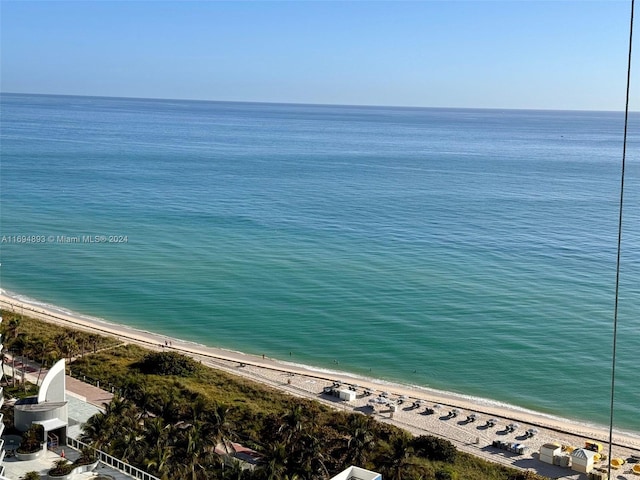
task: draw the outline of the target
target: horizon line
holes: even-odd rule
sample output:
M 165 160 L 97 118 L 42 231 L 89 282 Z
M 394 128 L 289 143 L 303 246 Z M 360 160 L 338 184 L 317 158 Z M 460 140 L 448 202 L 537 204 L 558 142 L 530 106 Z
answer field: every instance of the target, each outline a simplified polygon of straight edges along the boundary
M 0 96 L 5 95 L 17 95 L 40 96 L 93 98 L 111 99 L 166 101 L 198 102 L 219 103 L 250 104 L 279 105 L 295 106 L 336 107 L 381 108 L 409 109 L 456 110 L 489 110 L 528 111 L 551 112 L 593 112 L 616 113 L 624 113 L 624 109 L 618 110 L 569 109 L 498 107 L 454 107 L 432 106 L 415 106 L 383 104 L 342 104 L 326 103 L 259 101 L 243 100 L 223 100 L 157 97 L 118 96 L 102 95 L 74 94 L 48 93 L 16 92 L 0 91 Z M 633 110 L 629 113 L 638 113 L 640 110 Z

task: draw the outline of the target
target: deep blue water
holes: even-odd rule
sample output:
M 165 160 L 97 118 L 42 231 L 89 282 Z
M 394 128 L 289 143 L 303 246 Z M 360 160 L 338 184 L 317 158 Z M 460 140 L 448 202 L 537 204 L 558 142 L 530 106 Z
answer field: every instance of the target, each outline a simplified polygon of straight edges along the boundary
M 286 105 L 23 95 L 1 96 L 1 236 L 32 235 L 52 239 L 41 244 L 2 242 L 2 288 L 86 314 L 188 340 L 290 360 L 322 368 L 336 368 L 363 375 L 468 394 L 593 423 L 608 422 L 616 250 L 623 118 L 622 113 L 443 109 Z M 640 385 L 637 360 L 640 349 L 640 188 L 638 114 L 631 117 L 626 176 L 616 389 L 616 427 L 640 432 Z M 57 237 L 126 236 L 127 243 L 63 243 Z

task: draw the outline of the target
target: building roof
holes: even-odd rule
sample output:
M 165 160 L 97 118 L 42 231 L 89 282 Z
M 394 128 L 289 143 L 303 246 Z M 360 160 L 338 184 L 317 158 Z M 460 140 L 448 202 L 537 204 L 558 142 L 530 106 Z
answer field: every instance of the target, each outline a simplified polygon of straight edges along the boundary
M 242 445 L 234 442 L 230 442 L 231 449 L 228 452 L 223 444 L 218 444 L 215 449 L 215 453 L 222 456 L 227 455 L 232 456 L 238 459 L 253 465 L 257 464 L 262 458 L 262 455 L 258 452 Z
M 547 444 L 543 444 L 540 448 L 540 450 L 544 449 L 546 450 L 550 450 L 554 451 L 561 448 L 560 446 L 554 443 L 545 443 Z
M 68 402 L 47 402 L 45 403 L 35 403 L 18 404 L 17 402 L 14 409 L 26 412 L 41 412 L 53 410 L 57 409 L 66 405 Z
M 580 448 L 575 450 L 571 453 L 571 457 L 575 459 L 577 458 L 580 459 L 585 459 L 592 460 L 595 456 L 597 452 Z
M 352 466 L 347 469 L 332 478 L 331 480 L 382 480 L 382 475 L 378 473 L 354 466 Z
M 32 423 L 42 425 L 45 431 L 49 432 L 57 429 L 63 427 L 67 426 L 67 422 L 57 418 L 56 419 L 52 419 L 39 421 L 35 421 Z

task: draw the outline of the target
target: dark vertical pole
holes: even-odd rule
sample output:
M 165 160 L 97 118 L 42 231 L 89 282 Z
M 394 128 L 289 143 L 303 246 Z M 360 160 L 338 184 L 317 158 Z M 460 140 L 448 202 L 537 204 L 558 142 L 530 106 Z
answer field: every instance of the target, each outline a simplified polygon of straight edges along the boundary
M 618 227 L 615 291 L 614 316 L 613 329 L 612 352 L 611 388 L 610 401 L 609 443 L 608 466 L 608 475 L 611 479 L 611 467 L 613 436 L 614 412 L 615 386 L 617 343 L 618 309 L 619 289 L 621 250 L 623 211 L 624 189 L 628 121 L 629 105 L 632 52 L 634 6 L 635 0 L 631 0 L 628 55 L 627 76 L 625 107 L 623 144 L 621 174 Z

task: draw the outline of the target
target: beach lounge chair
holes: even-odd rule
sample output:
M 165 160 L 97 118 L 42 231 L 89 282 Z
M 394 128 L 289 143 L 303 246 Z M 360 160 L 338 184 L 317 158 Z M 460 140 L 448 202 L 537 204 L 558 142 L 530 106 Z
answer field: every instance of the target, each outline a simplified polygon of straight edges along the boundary
M 613 458 L 610 463 L 611 467 L 615 469 L 618 469 L 622 467 L 625 463 L 625 462 L 623 459 L 619 458 Z

